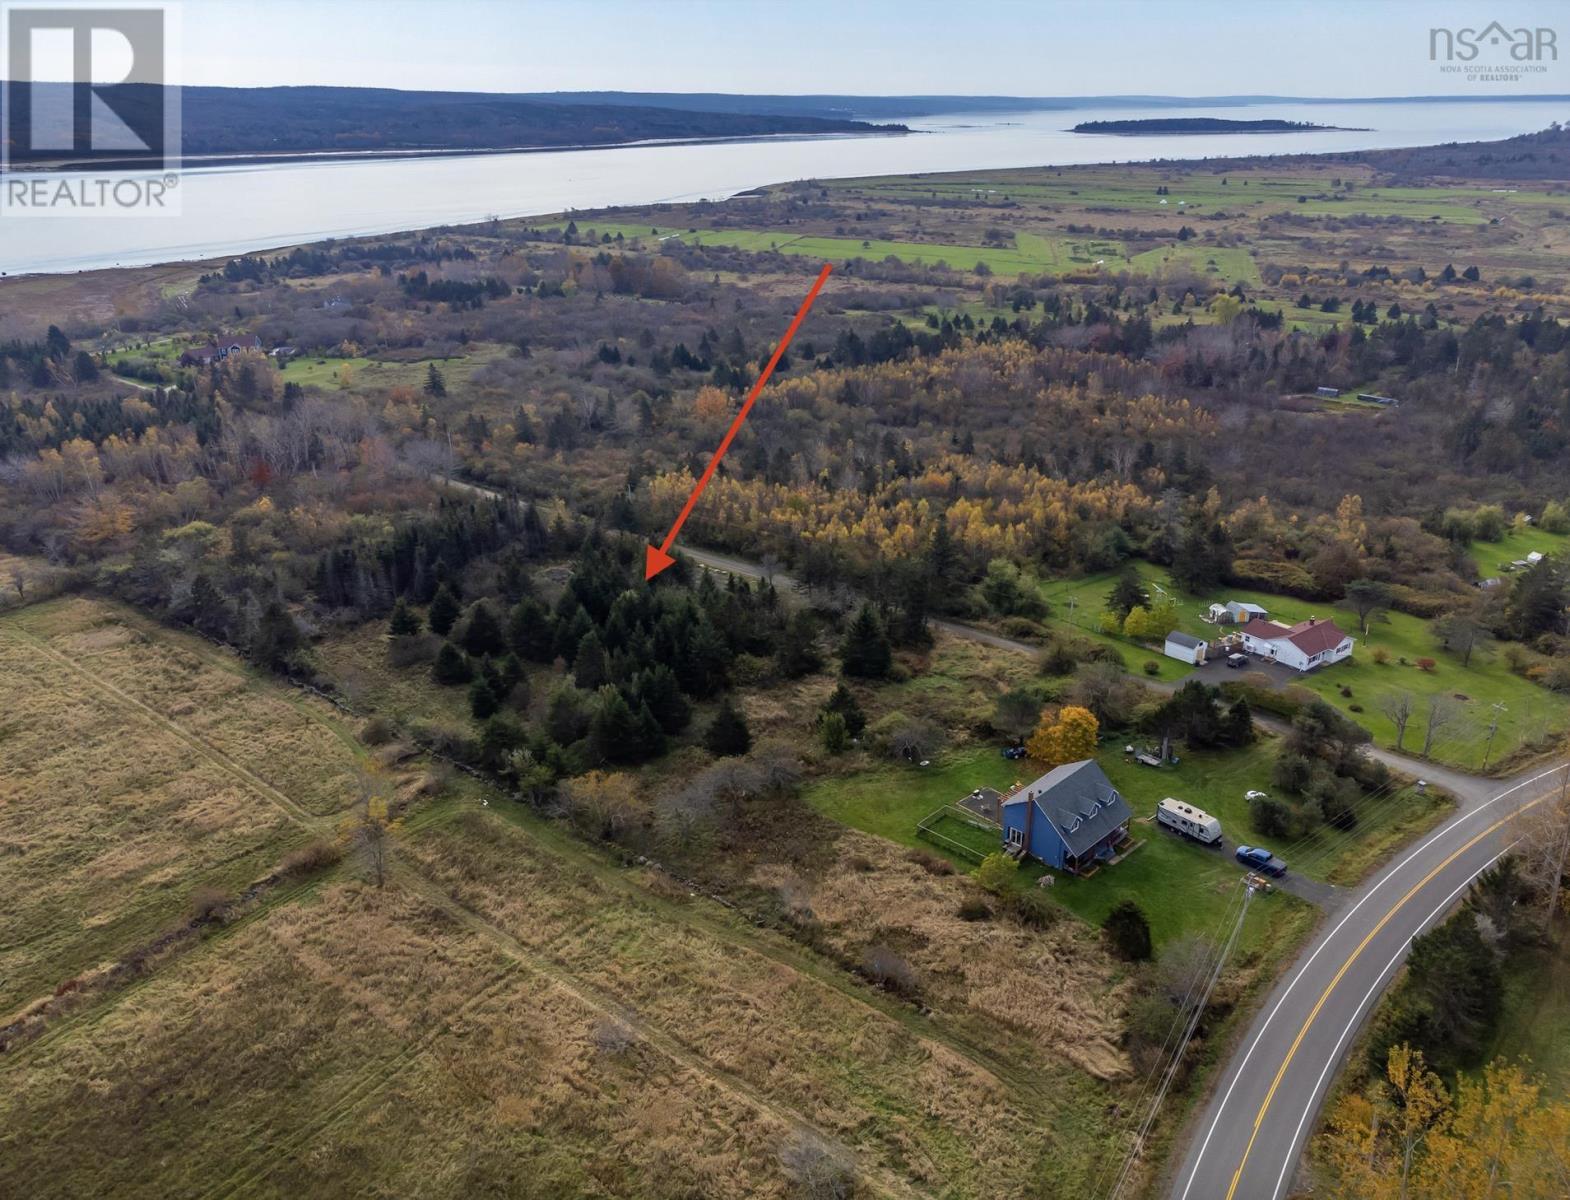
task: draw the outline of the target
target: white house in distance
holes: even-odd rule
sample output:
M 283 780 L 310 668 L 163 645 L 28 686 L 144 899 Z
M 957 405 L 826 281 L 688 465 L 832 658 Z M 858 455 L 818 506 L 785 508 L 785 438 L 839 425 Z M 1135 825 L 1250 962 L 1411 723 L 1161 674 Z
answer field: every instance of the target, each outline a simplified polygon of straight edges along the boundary
M 1173 631 L 1166 636 L 1164 650 L 1166 656 L 1194 665 L 1202 665 L 1206 660 L 1208 644 L 1203 640 L 1181 632 Z
M 1307 671 L 1340 661 L 1351 656 L 1355 640 L 1338 628 L 1334 622 L 1311 617 L 1297 625 L 1286 627 L 1266 619 L 1256 618 L 1244 625 L 1240 631 L 1244 649 L 1251 653 L 1280 662 L 1299 671 Z

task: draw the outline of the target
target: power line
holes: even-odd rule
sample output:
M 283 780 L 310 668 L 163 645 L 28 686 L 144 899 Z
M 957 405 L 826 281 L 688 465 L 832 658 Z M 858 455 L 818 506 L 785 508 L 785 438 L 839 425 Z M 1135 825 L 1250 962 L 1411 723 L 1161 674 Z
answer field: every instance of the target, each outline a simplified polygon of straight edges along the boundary
M 1149 1111 L 1131 1144 L 1119 1176 L 1108 1200 L 1119 1200 L 1125 1185 L 1131 1177 L 1139 1155 L 1180 1067 L 1184 1053 L 1196 1030 L 1223 969 L 1235 946 L 1247 915 L 1248 905 L 1254 894 L 1254 887 L 1246 886 L 1243 903 L 1227 942 L 1218 956 L 1203 993 L 1194 1008 L 1192 1015 L 1164 1076 Z
M 1174 1039 L 1178 1038 L 1188 1019 L 1189 1008 L 1202 981 L 1210 976 L 1213 961 L 1219 961 L 1224 935 L 1235 919 L 1234 910 L 1245 901 L 1241 878 L 1218 921 L 1214 934 L 1202 943 L 1207 949 L 1194 968 L 1184 995 L 1175 1008 L 1172 1022 L 1138 1094 L 1130 1104 L 1126 1118 L 1119 1123 L 1117 1137 L 1122 1138 L 1131 1134 L 1147 1096 L 1165 1070 L 1173 1051 Z M 1113 1166 L 1107 1162 L 1098 1174 L 1093 1194 L 1099 1195 Z

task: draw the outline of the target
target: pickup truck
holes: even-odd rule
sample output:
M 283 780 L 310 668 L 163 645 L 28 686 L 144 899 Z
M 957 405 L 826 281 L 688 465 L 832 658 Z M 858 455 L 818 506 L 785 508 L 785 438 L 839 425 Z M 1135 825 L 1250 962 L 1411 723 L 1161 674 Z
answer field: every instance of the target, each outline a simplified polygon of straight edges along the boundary
M 1259 847 L 1241 845 L 1236 848 L 1235 856 L 1239 862 L 1250 868 L 1278 878 L 1285 875 L 1287 871 L 1287 864 L 1273 855 L 1269 850 Z

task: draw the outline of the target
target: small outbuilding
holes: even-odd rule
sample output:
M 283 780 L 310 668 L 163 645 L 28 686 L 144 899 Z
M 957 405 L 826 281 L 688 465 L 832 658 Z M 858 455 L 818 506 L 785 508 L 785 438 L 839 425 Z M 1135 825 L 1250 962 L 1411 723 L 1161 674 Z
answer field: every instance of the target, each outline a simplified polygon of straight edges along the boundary
M 1261 606 L 1255 604 L 1237 601 L 1228 601 L 1224 607 L 1234 623 L 1245 624 L 1256 618 L 1268 618 L 1268 610 Z
M 1164 652 L 1167 656 L 1192 665 L 1201 665 L 1205 662 L 1208 645 L 1204 640 L 1178 631 L 1173 631 L 1167 635 L 1164 646 Z

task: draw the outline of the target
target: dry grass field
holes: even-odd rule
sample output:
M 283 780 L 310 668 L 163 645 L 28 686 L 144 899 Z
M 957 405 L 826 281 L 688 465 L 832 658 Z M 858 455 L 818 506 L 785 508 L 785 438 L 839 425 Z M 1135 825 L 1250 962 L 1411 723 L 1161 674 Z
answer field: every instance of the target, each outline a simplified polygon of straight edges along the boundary
M 263 873 L 306 834 L 296 821 L 149 709 L 114 694 L 103 683 L 108 674 L 158 674 L 165 652 L 142 641 L 108 609 L 73 600 L 25 609 L 0 619 L 0 694 L 8 698 L 0 717 L 0 993 L 0 1025 L 16 1008 L 155 937 L 183 914 L 195 889 L 208 886 L 232 894 Z
M 1042 933 L 955 917 L 967 883 L 921 872 L 892 844 L 854 834 L 824 849 L 809 885 L 759 872 L 758 886 L 803 888 L 821 931 L 817 951 L 698 896 L 652 868 L 624 868 L 563 830 L 460 780 L 408 809 L 385 888 L 372 887 L 356 860 L 268 890 L 227 919 L 190 927 L 190 896 L 200 886 L 237 894 L 304 841 L 333 837 L 367 756 L 333 708 L 256 676 L 224 652 L 108 603 L 71 596 L 0 616 L 0 689 L 17 700 L 0 715 L 0 930 L 0 1028 L 31 1004 L 29 1032 L 0 1048 L 0 1195 L 198 1197 L 309 1195 L 763 1197 L 798 1194 L 784 1160 L 799 1145 L 850 1164 L 867 1196 L 1078 1196 L 1092 1185 L 1131 1082 L 1115 1041 L 1121 981 L 1090 932 L 1070 921 Z M 923 979 L 920 1006 L 869 985 L 851 970 L 870 944 L 898 946 Z M 105 970 L 172 928 L 191 935 L 127 973 Z

